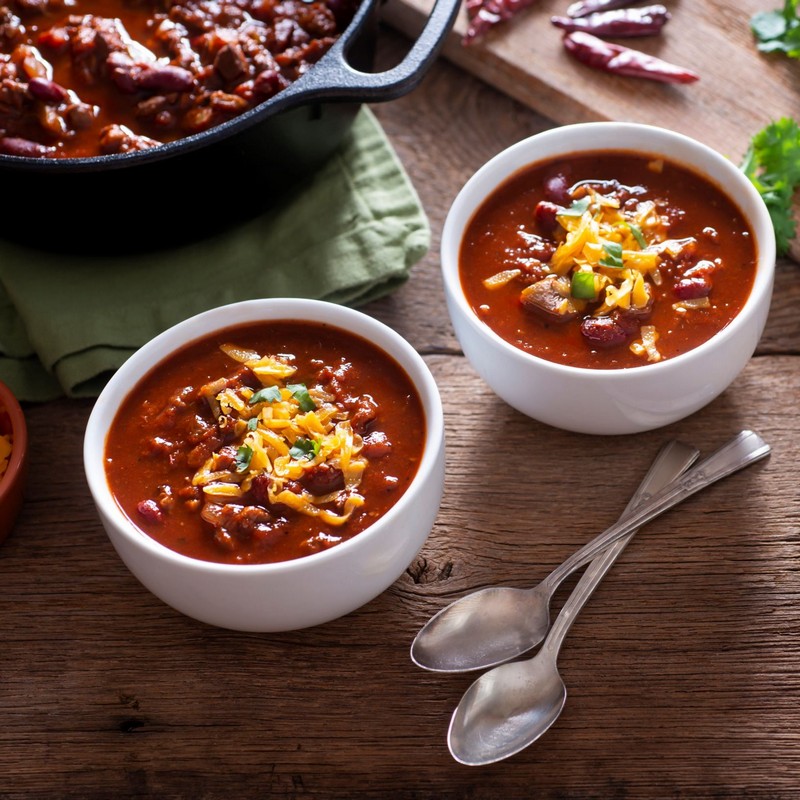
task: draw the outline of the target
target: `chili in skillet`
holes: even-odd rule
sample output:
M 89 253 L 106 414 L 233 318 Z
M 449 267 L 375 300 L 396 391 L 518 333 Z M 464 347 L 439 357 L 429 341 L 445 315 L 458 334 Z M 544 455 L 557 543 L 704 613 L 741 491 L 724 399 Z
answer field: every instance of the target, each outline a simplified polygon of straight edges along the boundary
M 33 157 L 88 157 L 144 149 L 207 130 L 246 111 L 275 95 L 304 73 L 323 56 L 351 21 L 359 0 L 86 0 L 0 0 L 0 153 Z

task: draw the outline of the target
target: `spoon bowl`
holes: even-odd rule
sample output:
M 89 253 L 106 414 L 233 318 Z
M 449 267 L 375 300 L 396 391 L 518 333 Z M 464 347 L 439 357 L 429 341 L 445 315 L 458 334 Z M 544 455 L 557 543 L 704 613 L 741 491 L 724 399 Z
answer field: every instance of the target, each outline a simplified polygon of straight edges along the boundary
M 448 732 L 448 745 L 454 758 L 465 765 L 478 766 L 496 762 L 514 755 L 527 747 L 544 734 L 558 718 L 566 703 L 567 693 L 566 687 L 557 669 L 555 655 L 550 648 L 544 648 L 530 660 L 506 663 L 484 674 L 471 685 L 453 714 Z
M 551 593 L 547 585 L 540 584 L 530 590 L 504 586 L 490 587 L 471 593 L 438 612 L 415 638 L 411 647 L 411 659 L 419 666 L 433 671 L 460 672 L 474 669 L 476 662 L 482 666 L 493 666 L 520 655 L 543 640 L 550 626 L 549 602 Z

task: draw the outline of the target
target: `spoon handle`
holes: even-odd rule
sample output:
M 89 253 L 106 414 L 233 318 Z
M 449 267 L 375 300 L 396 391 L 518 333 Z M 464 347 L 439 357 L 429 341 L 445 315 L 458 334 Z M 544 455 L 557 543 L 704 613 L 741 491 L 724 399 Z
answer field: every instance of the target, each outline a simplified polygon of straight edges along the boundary
M 564 604 L 549 633 L 543 646 L 556 658 L 564 638 L 573 622 L 606 574 L 636 533 L 632 531 L 615 542 L 593 560 Z M 700 452 L 692 446 L 674 440 L 666 443 L 661 449 L 637 490 L 631 498 L 623 514 L 623 518 L 686 471 L 695 462 Z
M 768 455 L 770 448 L 755 432 L 744 430 L 698 464 L 641 504 L 629 515 L 620 520 L 564 561 L 546 580 L 550 582 L 556 579 L 560 582 L 565 577 L 590 561 L 611 544 L 707 486 Z

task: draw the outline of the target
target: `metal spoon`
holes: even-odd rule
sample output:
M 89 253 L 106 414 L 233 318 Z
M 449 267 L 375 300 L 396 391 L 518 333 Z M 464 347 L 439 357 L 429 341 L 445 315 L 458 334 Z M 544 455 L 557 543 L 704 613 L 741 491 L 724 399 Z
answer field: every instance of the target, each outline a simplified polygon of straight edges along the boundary
M 516 754 L 542 736 L 557 719 L 566 702 L 566 688 L 558 672 L 556 661 L 563 639 L 579 611 L 593 591 L 595 579 L 584 575 L 559 615 L 539 652 L 531 659 L 504 664 L 485 673 L 469 687 L 452 716 L 448 732 L 448 745 L 455 760 L 468 765 L 482 765 L 496 762 Z M 674 481 L 652 499 L 636 516 L 648 519 L 711 483 L 767 455 L 770 449 L 755 433 L 743 432 L 683 476 Z
M 411 647 L 411 659 L 425 669 L 443 672 L 460 672 L 494 666 L 524 653 L 542 641 L 550 626 L 549 604 L 555 592 L 564 579 L 584 563 L 573 557 L 559 566 L 538 585 L 527 589 L 499 586 L 476 591 L 454 602 L 435 615 L 418 633 Z M 620 519 L 625 520 L 634 508 L 679 475 L 696 460 L 699 454 L 697 448 L 672 440 L 662 447 Z M 616 544 L 619 554 L 635 532 Z
M 549 603 L 554 592 L 564 579 L 614 542 L 711 483 L 766 455 L 770 449 L 758 435 L 750 431 L 744 431 L 680 478 L 673 481 L 657 494 L 648 498 L 618 522 L 568 558 L 538 585 L 532 589 L 519 589 L 508 587 L 492 587 L 475 592 L 451 604 L 431 618 L 418 633 L 411 646 L 411 658 L 418 665 L 429 670 L 441 672 L 461 672 L 494 666 L 522 654 L 543 640 L 549 627 Z

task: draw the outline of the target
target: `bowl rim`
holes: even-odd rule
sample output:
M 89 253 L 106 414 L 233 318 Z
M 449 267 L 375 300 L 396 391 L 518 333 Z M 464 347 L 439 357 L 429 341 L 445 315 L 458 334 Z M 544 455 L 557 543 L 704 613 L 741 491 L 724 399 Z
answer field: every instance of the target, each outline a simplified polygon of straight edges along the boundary
M 176 566 L 218 575 L 264 575 L 300 572 L 336 559 L 340 559 L 361 548 L 404 513 L 419 489 L 434 477 L 439 454 L 444 444 L 444 418 L 442 402 L 434 377 L 420 354 L 398 333 L 382 322 L 353 308 L 327 301 L 302 298 L 259 298 L 219 306 L 192 316 L 170 327 L 146 343 L 129 357 L 111 377 L 100 394 L 90 414 L 84 437 L 83 461 L 90 492 L 100 512 L 114 523 L 117 530 L 129 542 L 157 557 Z M 138 528 L 121 510 L 114 499 L 106 480 L 102 461 L 107 429 L 122 402 L 136 383 L 179 347 L 221 329 L 261 320 L 267 322 L 290 321 L 320 322 L 334 328 L 338 328 L 367 340 L 398 363 L 417 389 L 426 421 L 424 448 L 416 474 L 404 493 L 390 509 L 369 526 L 351 538 L 325 550 L 290 560 L 258 564 L 233 564 L 208 561 L 181 554 L 160 543 Z M 201 326 L 203 330 L 187 337 L 187 333 Z M 103 445 L 98 452 L 93 446 L 98 439 Z
M 728 159 L 709 146 L 682 133 L 654 125 L 632 122 L 599 121 L 571 124 L 541 131 L 511 145 L 498 153 L 481 166 L 460 189 L 448 210 L 441 236 L 441 269 L 446 292 L 471 328 L 513 357 L 559 374 L 622 382 L 639 375 L 651 376 L 677 369 L 683 365 L 703 358 L 720 343 L 732 337 L 756 315 L 763 302 L 770 303 L 773 285 L 776 256 L 776 244 L 774 230 L 764 201 L 748 178 Z M 482 203 L 509 178 L 528 166 L 563 155 L 582 152 L 633 152 L 663 158 L 698 173 L 727 195 L 751 226 L 757 257 L 753 286 L 741 310 L 726 326 L 696 347 L 664 361 L 614 369 L 571 366 L 548 360 L 517 347 L 504 339 L 475 314 L 466 299 L 460 281 L 459 261 L 463 232 Z M 757 211 L 754 216 L 746 212 L 738 198 L 724 185 L 702 168 L 665 152 L 670 141 L 674 146 L 692 149 L 721 171 Z M 642 141 L 640 148 L 611 144 L 608 140 L 621 133 L 638 136 Z M 565 142 L 562 148 L 554 147 L 541 157 L 532 157 L 517 163 L 521 155 L 535 150 L 539 145 L 560 141 Z M 464 213 L 464 224 L 456 226 L 455 216 Z M 597 135 L 606 137 L 605 141 L 590 143 Z M 478 189 L 483 182 L 491 184 L 484 192 Z M 586 139 L 586 144 L 574 143 L 577 138 Z
M 20 403 L 8 385 L 0 380 L 0 410 L 6 411 L 11 421 L 13 439 L 11 452 L 5 472 L 0 477 L 0 504 L 12 490 L 16 477 L 23 468 L 27 456 L 28 438 L 26 419 Z

